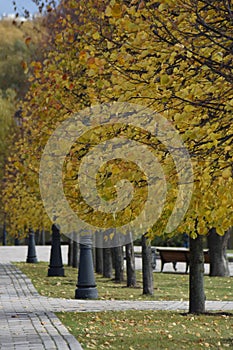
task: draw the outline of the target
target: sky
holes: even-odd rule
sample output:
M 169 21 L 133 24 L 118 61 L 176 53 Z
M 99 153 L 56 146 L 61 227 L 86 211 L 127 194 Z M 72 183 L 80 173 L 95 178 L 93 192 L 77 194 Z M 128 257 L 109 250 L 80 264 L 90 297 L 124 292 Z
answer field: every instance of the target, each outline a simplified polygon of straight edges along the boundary
M 23 8 L 27 9 L 29 12 L 33 14 L 33 13 L 38 12 L 36 5 L 34 4 L 32 0 L 14 0 L 16 3 L 19 14 L 22 15 L 23 13 Z M 13 0 L 0 0 L 0 16 L 4 13 L 8 14 L 12 14 L 14 13 L 14 9 Z

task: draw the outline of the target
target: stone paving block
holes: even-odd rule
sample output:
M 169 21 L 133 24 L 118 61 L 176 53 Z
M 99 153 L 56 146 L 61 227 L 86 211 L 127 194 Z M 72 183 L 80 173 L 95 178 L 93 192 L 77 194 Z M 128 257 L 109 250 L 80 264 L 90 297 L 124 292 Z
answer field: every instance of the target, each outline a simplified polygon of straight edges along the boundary
M 0 310 L 4 310 L 0 314 L 0 349 L 5 350 L 62 350 L 66 350 L 70 349 L 66 339 L 59 330 L 60 327 L 64 332 L 64 327 L 57 318 L 50 310 L 50 304 L 48 299 L 45 304 L 43 299 L 38 293 L 32 285 L 29 279 L 22 275 L 20 271 L 15 266 L 9 264 L 0 264 Z M 80 344 L 71 334 L 72 340 L 75 340 L 76 350 L 81 349 Z M 50 319 L 54 320 L 58 320 L 56 327 Z M 65 331 L 69 334 L 67 330 Z

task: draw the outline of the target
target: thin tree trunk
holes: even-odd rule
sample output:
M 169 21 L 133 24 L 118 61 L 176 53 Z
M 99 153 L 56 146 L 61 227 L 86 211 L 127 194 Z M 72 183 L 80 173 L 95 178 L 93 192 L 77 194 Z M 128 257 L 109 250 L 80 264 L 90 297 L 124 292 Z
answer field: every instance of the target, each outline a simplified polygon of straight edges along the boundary
M 73 262 L 73 241 L 70 237 L 68 243 L 68 266 L 72 266 Z
M 72 246 L 73 244 L 73 248 L 72 267 L 74 268 L 78 268 L 79 258 L 79 248 L 78 244 L 76 240 L 74 240 Z
M 124 278 L 124 261 L 123 252 L 123 248 L 122 246 L 118 246 L 113 248 L 114 263 L 115 277 L 115 282 L 119 283 L 123 282 Z
M 95 253 L 96 258 L 96 262 L 95 267 L 96 273 L 101 274 L 103 274 L 103 248 L 98 248 L 98 247 L 94 250 L 96 250 L 96 255 Z
M 44 247 L 45 243 L 45 229 L 43 228 L 42 227 L 40 241 L 41 245 L 43 245 Z
M 134 246 L 132 242 L 126 245 L 126 259 L 127 277 L 127 287 L 136 287 L 136 280 L 135 265 Z
M 4 220 L 3 229 L 3 236 L 2 245 L 5 246 L 7 245 L 7 239 L 6 224 Z
M 40 231 L 38 228 L 35 232 L 35 244 L 38 245 L 40 244 Z
M 112 269 L 115 270 L 115 253 L 114 248 L 110 248 L 111 250 L 112 264 Z
M 112 278 L 112 259 L 111 248 L 103 248 L 103 277 L 110 278 Z
M 204 282 L 204 264 L 203 243 L 202 236 L 198 235 L 196 239 L 190 238 L 190 265 L 189 288 L 189 313 L 196 314 L 200 314 L 205 312 L 205 305 Z
M 224 236 L 221 236 L 216 233 L 216 229 L 212 228 L 209 233 L 208 238 L 207 236 L 210 259 L 210 271 L 209 275 L 212 276 L 228 276 L 230 275 L 228 262 L 226 254 L 226 252 L 228 240 L 230 236 L 230 230 L 227 231 Z
M 142 260 L 143 280 L 143 294 L 147 294 L 152 295 L 154 294 L 153 272 L 151 261 L 151 245 L 149 244 L 147 239 L 145 235 L 143 235 L 142 238 Z

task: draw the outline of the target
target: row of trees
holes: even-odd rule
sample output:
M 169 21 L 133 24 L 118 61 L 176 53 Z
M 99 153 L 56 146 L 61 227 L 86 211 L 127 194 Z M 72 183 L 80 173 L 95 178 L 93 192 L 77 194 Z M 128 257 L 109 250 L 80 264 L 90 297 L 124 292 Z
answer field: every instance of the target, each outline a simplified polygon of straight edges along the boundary
M 5 210 L 12 233 L 19 232 L 23 234 L 31 227 L 49 229 L 50 222 L 44 210 L 40 195 L 38 179 L 39 165 L 42 152 L 50 136 L 57 126 L 71 115 L 92 104 L 116 101 L 138 103 L 143 106 L 152 108 L 171 121 L 182 137 L 191 157 L 194 174 L 194 187 L 191 203 L 184 219 L 178 228 L 179 233 L 187 232 L 190 237 L 192 258 L 190 269 L 190 303 L 190 312 L 204 312 L 204 302 L 202 236 L 212 232 L 222 236 L 233 225 L 232 208 L 232 137 L 232 111 L 233 107 L 232 82 L 232 30 L 233 24 L 231 2 L 226 0 L 218 1 L 207 0 L 183 1 L 164 0 L 160 1 L 105 1 L 99 2 L 94 0 L 84 1 L 64 0 L 55 12 L 50 14 L 48 30 L 51 35 L 46 42 L 45 59 L 32 63 L 31 87 L 22 105 L 22 135 L 12 149 L 12 156 L 7 167 L 4 195 Z M 167 148 L 148 133 L 119 125 L 114 132 L 105 129 L 104 139 L 109 139 L 118 135 L 137 140 L 151 149 L 162 164 L 168 186 L 167 200 L 160 219 L 152 227 L 148 227 L 147 239 L 163 234 L 169 217 L 174 207 L 179 186 L 177 170 Z M 82 158 L 99 140 L 97 132 L 88 148 L 85 139 L 73 145 L 65 163 L 64 189 L 73 210 L 78 211 L 81 198 L 77 180 L 78 169 Z M 106 200 L 115 194 L 108 189 L 114 186 L 115 176 L 104 194 Z M 106 165 L 104 172 L 113 174 L 119 172 L 119 167 L 111 167 L 111 172 Z M 84 205 L 82 213 L 84 220 L 89 214 Z M 141 196 L 137 202 L 142 206 L 145 197 Z M 130 208 L 129 216 L 134 214 L 135 206 Z M 130 179 L 131 183 L 135 186 L 135 179 Z M 129 173 L 136 169 L 128 167 Z
M 5 215 L 3 208 L 2 196 L 4 171 L 10 155 L 10 147 L 15 140 L 14 133 L 17 134 L 16 121 L 14 117 L 17 109 L 17 103 L 24 97 L 29 85 L 27 80 L 28 70 L 28 66 L 33 57 L 37 56 L 36 51 L 38 36 L 33 30 L 33 23 L 26 23 L 23 27 L 18 21 L 13 25 L 10 20 L 1 20 L 0 23 L 0 165 L 1 163 L 0 172 L 0 219 L 3 223 Z M 33 34 L 34 40 L 28 36 Z
M 22 124 L 20 101 L 23 101 L 30 85 L 30 76 L 32 72 L 31 63 L 42 59 L 42 53 L 40 49 L 40 43 L 45 40 L 46 33 L 42 18 L 37 18 L 32 21 L 21 22 L 17 17 L 13 21 L 6 17 L 0 21 L 0 82 L 0 220 L 5 235 L 8 229 L 7 218 L 7 214 L 4 207 L 3 193 L 6 179 L 5 175 L 8 165 L 12 160 L 12 156 L 14 152 L 18 152 L 18 141 L 22 134 L 20 128 Z

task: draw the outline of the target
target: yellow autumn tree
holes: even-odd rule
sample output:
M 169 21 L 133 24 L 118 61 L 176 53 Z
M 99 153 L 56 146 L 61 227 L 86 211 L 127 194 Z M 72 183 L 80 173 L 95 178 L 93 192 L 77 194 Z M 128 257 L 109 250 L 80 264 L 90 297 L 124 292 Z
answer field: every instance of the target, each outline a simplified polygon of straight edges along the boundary
M 71 114 L 84 107 L 88 104 L 88 96 L 86 97 L 84 92 L 86 88 L 81 67 L 75 62 L 76 52 L 71 49 L 75 39 L 75 34 L 69 22 L 70 18 L 68 15 L 67 18 L 58 18 L 54 25 L 55 34 L 51 41 L 46 41 L 47 46 L 51 45 L 55 51 L 48 51 L 45 46 L 44 51 L 45 55 L 44 60 L 37 61 L 33 61 L 30 66 L 32 73 L 29 79 L 31 87 L 25 99 L 21 104 L 22 115 L 21 116 L 21 134 L 11 151 L 11 156 L 8 161 L 6 176 L 6 181 L 4 191 L 4 200 L 5 210 L 8 215 L 8 220 L 9 230 L 13 235 L 18 234 L 23 236 L 28 233 L 29 227 L 50 229 L 51 223 L 44 209 L 40 194 L 39 183 L 39 170 L 40 158 L 47 141 L 56 127 Z M 82 11 L 80 8 L 80 15 Z M 62 44 L 65 42 L 66 46 Z
M 231 208 L 232 204 L 231 188 L 232 184 L 232 129 L 231 125 L 232 103 L 232 57 L 231 53 L 232 37 L 232 24 L 230 13 L 223 2 L 196 1 L 192 2 L 163 1 L 131 2 L 135 6 L 128 7 L 112 0 L 106 8 L 105 15 L 108 19 L 109 25 L 105 32 L 102 28 L 102 34 L 98 40 L 98 33 L 92 35 L 97 41 L 96 46 L 102 45 L 91 61 L 98 61 L 101 51 L 106 63 L 102 68 L 105 72 L 104 80 L 98 73 L 94 75 L 95 79 L 102 79 L 105 100 L 130 101 L 153 107 L 157 111 L 173 122 L 186 144 L 193 162 L 195 179 L 194 183 L 195 187 L 192 203 L 186 216 L 186 220 L 180 225 L 179 230 L 190 232 L 194 237 L 197 233 L 206 235 L 211 227 L 216 227 L 219 234 L 223 234 L 232 224 Z M 93 65 L 91 73 L 96 69 Z
M 93 103 L 117 101 L 138 103 L 152 108 L 174 124 L 183 139 L 191 157 L 195 176 L 193 198 L 185 219 L 178 228 L 182 232 L 188 232 L 194 237 L 198 234 L 207 234 L 210 228 L 215 227 L 220 235 L 232 225 L 231 209 L 232 199 L 230 190 L 232 185 L 231 152 L 231 125 L 232 99 L 231 84 L 232 80 L 230 48 L 232 23 L 228 19 L 229 13 L 220 5 L 214 10 L 214 3 L 196 1 L 183 3 L 170 1 L 121 3 L 114 1 L 103 3 L 99 6 L 95 1 L 88 3 L 67 1 L 64 5 L 73 15 L 68 14 L 58 19 L 54 50 L 48 54 L 42 65 L 36 62 L 33 64 L 35 73 L 33 87 L 24 106 L 24 128 L 31 138 L 29 145 L 25 144 L 29 137 L 24 137 L 23 148 L 28 150 L 33 171 L 37 174 L 41 152 L 48 138 L 59 123 L 70 115 Z M 174 206 L 173 196 L 177 192 L 173 186 L 170 199 L 161 221 L 150 229 L 151 235 L 163 232 L 169 214 Z M 161 152 L 160 159 L 168 163 L 169 173 L 172 166 L 172 160 Z M 174 170 L 174 176 L 170 178 L 173 185 L 177 180 Z
M 139 102 L 151 106 L 173 123 L 182 137 L 191 157 L 194 173 L 194 187 L 192 199 L 184 220 L 179 223 L 178 231 L 187 233 L 196 240 L 191 239 L 190 298 L 190 311 L 204 312 L 204 291 L 201 275 L 202 266 L 198 262 L 203 261 L 201 235 L 206 235 L 214 229 L 222 236 L 232 225 L 232 217 L 231 213 L 232 203 L 232 128 L 231 124 L 232 104 L 232 5 L 229 1 L 204 1 L 145 1 L 132 1 L 129 6 L 113 0 L 107 5 L 105 14 L 109 19 L 109 27 L 103 35 L 106 46 L 104 56 L 108 64 L 103 68 L 108 72 L 106 82 L 103 87 L 107 98 L 114 96 L 116 100 Z M 169 214 L 172 210 L 172 200 L 168 197 L 170 208 L 165 206 L 164 215 L 149 231 L 151 237 L 164 230 Z M 199 279 L 202 283 L 196 283 Z
M 40 196 L 38 181 L 39 164 L 43 150 L 49 138 L 58 126 L 74 113 L 94 104 L 115 102 L 138 104 L 145 108 L 149 107 L 158 113 L 175 127 L 189 152 L 192 163 L 194 177 L 192 199 L 185 217 L 177 229 L 181 232 L 188 232 L 192 238 L 207 234 L 213 226 L 221 236 L 233 223 L 231 212 L 232 204 L 232 128 L 231 118 L 233 106 L 232 83 L 232 11 L 230 2 L 205 0 L 183 1 L 164 0 L 160 1 L 102 1 L 78 1 L 68 0 L 63 2 L 64 9 L 55 23 L 52 51 L 47 54 L 42 64 L 34 62 L 34 77 L 27 101 L 23 104 L 24 135 L 20 141 L 20 157 L 16 156 L 11 166 L 17 169 L 6 189 L 6 206 L 10 215 L 17 217 L 17 227 L 22 229 L 27 226 L 37 225 L 44 220 L 48 224 Z M 160 220 L 147 228 L 151 239 L 154 235 L 163 233 L 175 206 L 178 193 L 180 171 L 178 171 L 170 154 L 168 145 L 164 145 L 149 132 L 130 126 L 125 127 L 121 124 L 114 129 L 102 130 L 105 140 L 118 136 L 139 141 L 147 146 L 163 166 L 168 188 L 167 197 Z M 84 219 L 93 216 L 93 212 L 86 204 L 79 210 L 83 198 L 77 185 L 77 174 L 81 159 L 99 141 L 101 130 L 97 130 L 93 136 L 85 134 L 80 144 L 76 143 L 68 153 L 65 162 L 64 189 L 72 209 L 82 215 Z M 113 174 L 111 182 L 99 174 L 100 191 L 105 200 L 111 199 L 116 195 L 115 190 L 116 174 L 123 170 L 127 176 L 132 174 L 131 165 L 108 164 L 102 169 L 104 174 Z M 14 215 L 11 211 L 10 185 L 18 201 L 14 206 Z M 137 213 L 134 205 L 126 212 L 127 220 Z M 139 188 L 139 203 L 143 205 L 145 199 L 141 191 L 149 187 Z M 19 198 L 25 202 L 25 210 L 23 218 Z M 137 188 L 137 176 L 130 182 Z M 180 201 L 180 210 L 185 203 Z

